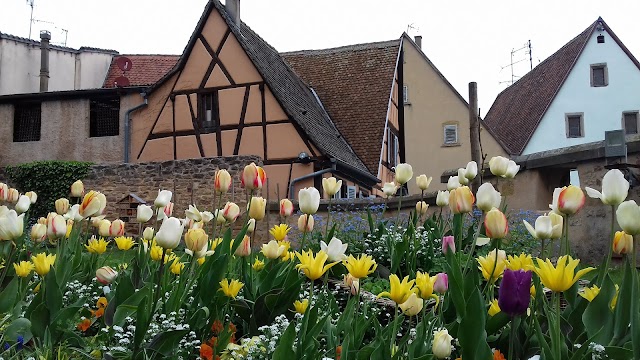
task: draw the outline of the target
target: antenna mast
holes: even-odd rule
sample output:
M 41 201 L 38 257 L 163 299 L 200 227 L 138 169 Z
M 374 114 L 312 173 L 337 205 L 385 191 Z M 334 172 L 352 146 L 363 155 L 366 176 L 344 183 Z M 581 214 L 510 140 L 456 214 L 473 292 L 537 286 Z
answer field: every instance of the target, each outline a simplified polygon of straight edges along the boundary
M 31 39 L 32 28 L 33 20 L 34 0 L 27 0 L 27 4 L 31 7 L 31 12 L 29 26 L 29 39 Z
M 532 51 L 531 40 L 528 40 L 523 46 L 517 49 L 512 49 L 510 55 L 511 60 L 509 65 L 501 67 L 501 71 L 510 66 L 511 74 L 511 81 L 503 81 L 499 84 L 506 83 L 513 84 L 520 76 L 514 74 L 514 65 L 527 60 L 526 57 L 514 61 L 514 55 L 519 55 L 523 53 L 525 56 L 529 54 L 530 69 L 531 71 L 533 67 L 532 56 Z

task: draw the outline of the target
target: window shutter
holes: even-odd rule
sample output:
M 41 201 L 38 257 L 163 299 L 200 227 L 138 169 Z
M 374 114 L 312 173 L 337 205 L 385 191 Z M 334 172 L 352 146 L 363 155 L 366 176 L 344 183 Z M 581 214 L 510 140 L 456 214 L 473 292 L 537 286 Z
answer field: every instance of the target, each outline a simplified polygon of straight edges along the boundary
M 624 126 L 625 134 L 637 134 L 638 132 L 638 113 L 636 112 L 634 113 L 624 113 Z
M 350 186 L 352 185 L 348 186 L 347 187 L 347 199 L 355 199 L 356 197 L 356 186 Z
M 403 101 L 405 104 L 409 103 L 408 92 L 408 86 L 404 85 L 403 88 Z
M 444 128 L 444 143 L 447 144 L 455 144 L 458 142 L 457 135 L 457 125 L 446 125 Z
M 569 116 L 568 119 L 568 136 L 571 137 L 581 137 L 582 135 L 581 122 L 581 116 Z

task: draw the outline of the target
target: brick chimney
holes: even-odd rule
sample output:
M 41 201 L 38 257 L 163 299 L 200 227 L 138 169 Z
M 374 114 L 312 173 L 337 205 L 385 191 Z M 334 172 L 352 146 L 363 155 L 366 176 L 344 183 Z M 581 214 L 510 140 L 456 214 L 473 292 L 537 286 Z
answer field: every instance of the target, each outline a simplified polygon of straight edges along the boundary
M 421 50 L 422 48 L 422 36 L 418 35 L 419 36 L 415 36 L 414 40 L 417 45 Z
M 40 32 L 41 46 L 41 64 L 39 77 L 40 79 L 40 85 L 39 92 L 48 92 L 49 70 L 49 48 L 51 37 L 51 35 L 49 31 L 44 30 Z
M 240 0 L 226 0 L 225 6 L 229 14 L 237 26 L 240 27 L 241 22 L 240 15 Z

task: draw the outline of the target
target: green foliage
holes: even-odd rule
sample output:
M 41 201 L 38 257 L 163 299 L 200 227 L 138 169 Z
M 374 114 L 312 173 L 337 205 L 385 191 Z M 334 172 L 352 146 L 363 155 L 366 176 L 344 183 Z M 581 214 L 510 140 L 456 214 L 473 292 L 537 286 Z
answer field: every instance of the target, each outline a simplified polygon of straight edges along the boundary
M 54 202 L 59 198 L 69 196 L 70 187 L 76 180 L 83 179 L 88 175 L 90 167 L 93 163 L 87 162 L 65 161 L 39 161 L 12 166 L 8 166 L 6 170 L 10 181 L 21 193 L 29 191 L 34 191 L 38 196 L 38 200 L 33 206 L 31 212 L 31 217 L 36 219 L 45 215 L 54 208 Z

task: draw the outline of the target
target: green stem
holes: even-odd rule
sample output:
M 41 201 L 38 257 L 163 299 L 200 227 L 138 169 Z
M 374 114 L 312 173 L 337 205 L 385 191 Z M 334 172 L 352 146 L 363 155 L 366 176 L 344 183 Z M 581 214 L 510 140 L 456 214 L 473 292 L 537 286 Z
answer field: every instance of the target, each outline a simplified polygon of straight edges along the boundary
M 332 196 L 330 196 L 329 199 L 327 211 L 327 216 L 325 230 L 325 236 L 327 240 L 328 243 L 330 239 L 328 237 L 328 230 L 330 219 L 331 212 L 331 208 Z
M 399 314 L 398 309 L 398 305 L 396 302 L 395 307 L 395 316 L 393 326 L 393 331 L 391 335 L 391 349 L 393 352 L 393 348 L 395 344 L 395 342 L 397 338 L 397 329 Z
M 397 210 L 396 220 L 395 225 L 397 229 L 399 225 L 400 212 L 401 210 L 401 205 L 403 197 L 403 195 L 402 186 L 400 189 L 400 193 Z
M 166 249 L 164 247 L 163 250 L 162 256 L 160 260 L 160 264 L 157 284 L 156 293 L 154 296 L 154 301 L 155 305 L 153 305 L 153 307 L 157 306 L 159 298 L 161 286 L 161 282 L 164 268 L 164 261 L 166 253 Z
M 13 261 L 12 259 L 15 252 L 16 246 L 12 241 L 11 243 L 12 247 L 8 258 L 6 262 L 5 261 L 5 266 L 0 277 L 0 286 L 2 285 L 5 278 L 7 272 Z
M 510 333 L 509 343 L 508 356 L 508 360 L 514 360 L 513 354 L 515 345 L 516 335 L 516 329 L 517 329 L 515 321 L 517 317 L 513 316 L 511 320 Z
M 303 231 L 303 237 L 300 246 L 300 250 L 303 251 L 304 251 L 305 241 L 306 239 L 308 226 L 309 218 L 312 215 L 306 214 L 305 215 L 305 225 Z
M 556 316 L 554 327 L 555 325 L 556 336 L 557 334 L 558 338 L 553 340 L 554 348 L 555 359 L 561 359 L 561 340 L 562 336 L 560 336 L 561 332 L 560 327 L 561 320 L 560 309 L 560 293 L 554 293 L 554 304 Z
M 611 206 L 612 211 L 611 220 L 611 230 L 610 234 L 611 234 L 610 238 L 608 255 L 606 259 L 604 271 L 607 272 L 609 268 L 613 252 L 613 240 L 615 236 L 615 206 Z M 605 275 L 604 277 L 603 275 L 599 281 L 598 280 L 600 288 L 604 282 Z
M 482 214 L 475 233 L 472 243 L 471 251 L 469 252 L 469 256 L 466 263 L 462 273 L 463 273 L 463 275 L 467 272 L 469 265 L 475 251 L 477 239 L 479 235 L 480 229 L 483 223 L 484 215 L 485 217 L 484 211 Z

